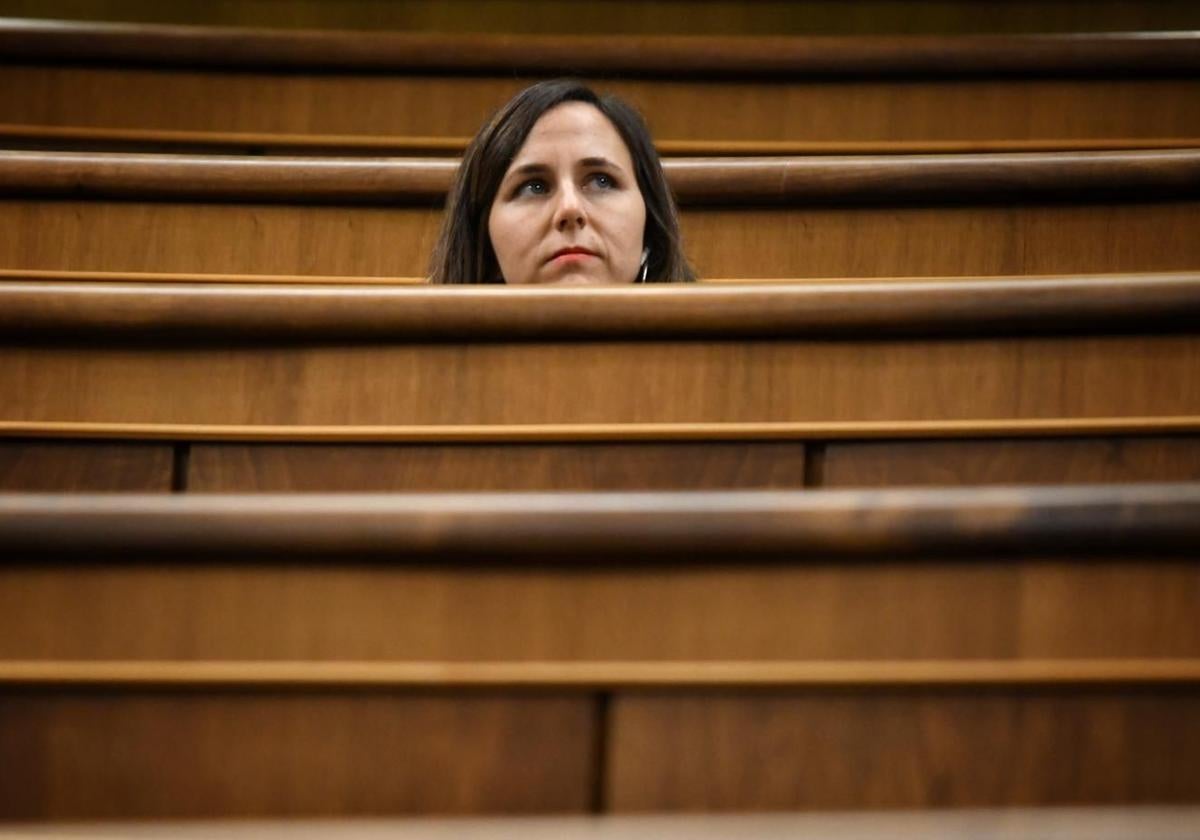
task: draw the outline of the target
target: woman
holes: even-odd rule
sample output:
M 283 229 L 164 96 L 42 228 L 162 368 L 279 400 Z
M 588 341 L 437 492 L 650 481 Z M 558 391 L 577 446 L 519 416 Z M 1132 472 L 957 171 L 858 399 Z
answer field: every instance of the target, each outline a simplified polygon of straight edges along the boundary
M 430 283 L 588 284 L 694 281 L 694 274 L 682 251 L 677 211 L 647 128 L 635 110 L 614 96 L 600 97 L 584 84 L 569 79 L 537 83 L 518 94 L 485 125 L 469 145 L 448 199 L 444 223 L 433 254 Z

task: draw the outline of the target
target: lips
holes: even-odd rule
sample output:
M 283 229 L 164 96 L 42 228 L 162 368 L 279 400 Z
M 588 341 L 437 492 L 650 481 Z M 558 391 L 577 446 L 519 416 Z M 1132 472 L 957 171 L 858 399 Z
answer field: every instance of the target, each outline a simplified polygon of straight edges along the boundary
M 583 247 L 568 247 L 557 251 L 549 258 L 548 263 L 563 257 L 573 257 L 571 256 L 585 257 L 589 256 L 594 257 L 598 256 L 595 252 Z

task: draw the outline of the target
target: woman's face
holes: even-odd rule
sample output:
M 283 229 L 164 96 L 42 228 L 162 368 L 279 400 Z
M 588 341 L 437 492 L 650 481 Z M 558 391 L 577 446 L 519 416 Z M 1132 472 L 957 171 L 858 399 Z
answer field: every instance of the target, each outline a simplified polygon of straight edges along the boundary
M 633 282 L 640 269 L 646 211 L 628 149 L 611 122 L 592 104 L 571 101 L 549 110 L 537 121 L 504 176 L 488 215 L 488 232 L 505 282 L 512 284 L 596 284 Z

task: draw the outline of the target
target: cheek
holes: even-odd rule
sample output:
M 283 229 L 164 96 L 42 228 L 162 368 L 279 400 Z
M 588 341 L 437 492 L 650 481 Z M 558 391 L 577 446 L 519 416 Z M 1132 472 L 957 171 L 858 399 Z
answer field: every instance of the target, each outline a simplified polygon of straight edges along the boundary
M 639 194 L 629 205 L 621 215 L 622 223 L 621 238 L 627 249 L 635 255 L 635 261 L 640 263 L 646 216 L 644 203 Z
M 488 227 L 488 233 L 494 252 L 502 265 L 511 261 L 514 254 L 520 253 L 521 245 L 519 240 L 522 227 L 517 220 L 513 218 L 513 214 L 502 209 L 498 209 L 489 214 Z

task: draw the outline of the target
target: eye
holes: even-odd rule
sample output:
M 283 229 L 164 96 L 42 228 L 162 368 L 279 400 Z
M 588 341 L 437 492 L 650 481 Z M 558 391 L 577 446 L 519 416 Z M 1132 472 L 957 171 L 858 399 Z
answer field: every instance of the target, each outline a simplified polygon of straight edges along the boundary
M 518 185 L 513 194 L 516 197 L 528 195 L 545 195 L 548 191 L 547 184 L 541 179 L 534 178 L 525 181 Z
M 617 187 L 617 182 L 610 174 L 603 172 L 598 172 L 590 175 L 588 180 L 593 185 L 601 189 L 612 189 Z

